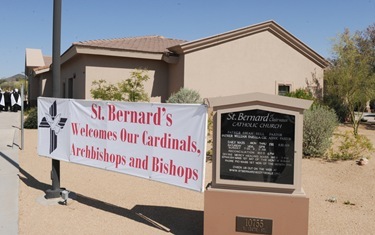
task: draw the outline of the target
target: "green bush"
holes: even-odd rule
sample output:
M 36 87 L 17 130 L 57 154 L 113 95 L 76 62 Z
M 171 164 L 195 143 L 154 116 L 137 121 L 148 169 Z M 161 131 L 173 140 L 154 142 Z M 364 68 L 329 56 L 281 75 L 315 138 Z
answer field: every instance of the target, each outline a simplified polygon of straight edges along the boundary
M 203 101 L 200 96 L 199 92 L 198 92 L 194 90 L 185 88 L 181 88 L 177 93 L 173 93 L 166 101 L 166 103 L 197 103 L 195 104 L 203 103 Z M 208 125 L 207 136 L 208 134 L 207 143 L 206 160 L 211 162 L 213 153 L 212 144 L 212 140 L 213 120 L 213 112 L 210 112 L 210 114 L 208 120 Z
M 303 99 L 310 100 L 314 100 L 314 96 L 313 95 L 310 91 L 305 89 L 300 88 L 295 91 L 287 93 L 286 96 L 291 97 Z
M 102 79 L 98 81 L 96 80 L 91 83 L 93 87 L 89 90 L 91 94 L 94 99 L 109 100 L 121 101 L 136 102 L 149 102 L 149 97 L 144 87 L 144 83 L 150 79 L 147 73 L 147 70 L 139 69 L 134 70 L 136 71 L 131 72 L 131 76 L 127 79 L 120 82 L 116 84 L 107 84 L 107 81 Z
M 339 121 L 339 122 L 343 123 L 348 120 L 349 115 L 348 108 L 344 101 L 341 98 L 336 95 L 325 94 L 324 96 L 323 103 L 333 109 L 338 117 Z
M 199 93 L 197 91 L 190 89 L 185 88 L 181 88 L 177 93 L 173 93 L 166 101 L 166 103 L 202 103 L 202 100 Z
M 28 111 L 28 115 L 24 122 L 24 128 L 29 129 L 37 129 L 38 127 L 38 121 L 37 112 L 37 108 L 32 108 Z
M 213 125 L 214 111 L 210 110 L 208 112 L 207 129 L 207 143 L 206 148 L 207 146 L 206 157 L 207 155 L 206 159 L 209 161 L 212 161 L 213 151 Z
M 304 156 L 313 157 L 322 157 L 331 144 L 333 133 L 338 123 L 337 117 L 334 111 L 325 106 L 314 104 L 310 109 L 305 111 L 304 115 L 303 138 L 303 152 Z
M 373 146 L 371 142 L 367 137 L 363 135 L 359 135 L 355 136 L 352 131 L 346 131 L 344 134 L 336 135 L 336 140 L 339 144 L 329 149 L 328 156 L 327 156 L 329 160 L 350 160 L 357 159 L 363 157 L 369 158 L 371 151 L 373 151 Z

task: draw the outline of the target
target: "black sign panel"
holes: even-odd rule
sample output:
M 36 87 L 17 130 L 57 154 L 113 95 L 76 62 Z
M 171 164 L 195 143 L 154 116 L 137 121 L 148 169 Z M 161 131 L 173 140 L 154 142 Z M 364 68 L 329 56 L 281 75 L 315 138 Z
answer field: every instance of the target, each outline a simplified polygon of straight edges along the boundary
M 243 232 L 255 234 L 267 234 L 271 235 L 272 233 L 272 220 L 259 218 L 255 218 L 241 217 L 237 216 L 236 219 L 236 232 Z
M 269 182 L 281 184 L 294 184 L 294 162 L 295 116 L 291 115 L 256 109 L 251 110 L 227 113 L 221 113 L 221 120 L 220 169 L 220 179 L 261 182 Z

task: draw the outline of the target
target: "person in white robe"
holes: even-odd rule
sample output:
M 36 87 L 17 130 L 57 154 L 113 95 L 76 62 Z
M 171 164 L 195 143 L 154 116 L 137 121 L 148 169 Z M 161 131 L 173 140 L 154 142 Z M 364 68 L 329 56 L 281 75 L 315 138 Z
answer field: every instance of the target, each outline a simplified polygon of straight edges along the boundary
M 3 111 L 5 106 L 5 102 L 4 93 L 0 87 L 0 111 Z
M 20 110 L 21 108 L 21 97 L 18 91 L 18 89 L 14 89 L 12 93 L 11 94 L 11 111 L 16 112 Z
M 5 91 L 3 95 L 5 106 L 5 111 L 9 111 L 7 110 L 11 109 L 11 93 L 9 91 Z

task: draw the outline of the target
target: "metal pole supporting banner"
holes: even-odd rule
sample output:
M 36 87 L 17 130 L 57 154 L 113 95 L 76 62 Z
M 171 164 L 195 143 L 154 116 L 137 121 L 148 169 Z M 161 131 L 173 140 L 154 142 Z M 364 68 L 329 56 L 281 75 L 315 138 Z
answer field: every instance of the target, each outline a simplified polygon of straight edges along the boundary
M 59 98 L 61 97 L 60 92 L 60 52 L 61 30 L 61 0 L 54 0 L 53 19 L 53 49 L 52 73 L 53 93 L 53 97 Z M 52 159 L 52 169 L 51 173 L 52 185 L 52 189 L 47 189 L 45 197 L 48 199 L 51 198 L 59 198 L 62 190 L 60 187 L 60 161 L 58 160 Z
M 53 87 L 53 97 L 60 98 L 61 98 L 60 93 L 60 53 L 61 31 L 61 0 L 54 0 L 53 22 L 53 58 L 52 65 Z
M 24 148 L 24 84 L 22 84 L 21 87 L 21 98 L 20 96 L 21 102 L 21 150 L 25 149 Z M 26 75 L 25 77 L 25 82 L 26 80 Z

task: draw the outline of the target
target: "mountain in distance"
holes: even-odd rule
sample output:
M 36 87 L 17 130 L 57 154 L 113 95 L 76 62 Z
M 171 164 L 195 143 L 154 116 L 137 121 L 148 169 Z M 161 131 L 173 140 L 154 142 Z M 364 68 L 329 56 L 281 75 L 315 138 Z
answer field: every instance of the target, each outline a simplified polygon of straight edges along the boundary
M 8 82 L 12 82 L 21 80 L 25 78 L 26 77 L 22 74 L 18 74 L 14 75 L 10 77 L 4 78 L 0 78 L 0 81 L 3 82 L 7 81 Z

